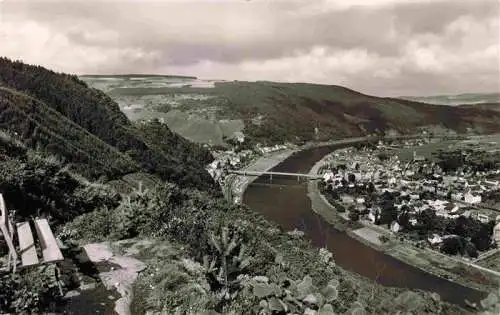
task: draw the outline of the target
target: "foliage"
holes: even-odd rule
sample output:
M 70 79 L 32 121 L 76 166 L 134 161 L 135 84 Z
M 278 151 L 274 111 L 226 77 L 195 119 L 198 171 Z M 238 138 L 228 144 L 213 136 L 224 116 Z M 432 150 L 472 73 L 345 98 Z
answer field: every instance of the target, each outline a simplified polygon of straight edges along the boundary
M 351 221 L 359 221 L 360 217 L 360 213 L 359 211 L 355 209 L 351 209 L 350 211 L 349 209 L 348 216 Z
M 54 311 L 56 306 L 61 303 L 64 292 L 60 291 L 63 289 L 62 284 L 56 276 L 56 269 L 55 265 L 46 265 L 46 266 L 24 269 L 15 274 L 7 273 L 1 275 L 0 288 L 0 311 L 2 314 L 9 313 L 38 313 L 50 311 Z
M 244 282 L 244 294 L 251 290 L 255 299 L 261 302 L 254 304 L 253 313 L 258 314 L 278 314 L 283 312 L 288 313 L 304 313 L 305 309 L 318 310 L 319 314 L 334 314 L 332 305 L 337 299 L 339 294 L 338 291 L 339 281 L 335 279 L 330 280 L 324 287 L 319 288 L 314 285 L 311 277 L 306 275 L 303 279 L 298 281 L 287 278 L 283 273 L 280 278 L 275 282 L 268 283 L 268 278 L 256 277 L 248 280 Z
M 495 291 L 490 293 L 485 299 L 481 301 L 482 312 L 479 314 L 484 315 L 495 315 L 500 313 L 500 288 Z
M 240 282 L 239 276 L 247 271 L 251 263 L 251 258 L 247 253 L 245 245 L 240 242 L 238 234 L 231 231 L 226 227 L 223 227 L 220 233 L 211 233 L 209 240 L 213 254 L 203 256 L 203 265 L 210 280 L 211 287 L 213 291 L 217 292 L 221 299 L 228 300 L 232 299 L 237 292 Z
M 205 150 L 187 142 L 170 132 L 166 126 L 151 125 L 135 127 L 120 110 L 119 106 L 107 95 L 96 89 L 91 89 L 84 83 L 73 76 L 54 72 L 38 66 L 30 65 L 0 57 L 0 129 L 18 133 L 20 138 L 31 148 L 38 148 L 46 152 L 64 157 L 78 172 L 94 179 L 104 175 L 109 179 L 117 179 L 126 174 L 144 170 L 176 183 L 183 187 L 194 187 L 220 194 L 210 176 L 200 164 L 211 158 Z M 156 134 L 158 130 L 168 134 Z
M 97 208 L 106 206 L 112 208 L 118 204 L 120 196 L 106 185 L 92 184 L 68 170 L 58 158 L 46 157 L 40 153 L 29 150 L 13 159 L 8 157 L 0 161 L 0 189 L 6 201 L 9 210 L 16 210 L 16 214 L 22 218 L 39 215 L 51 216 L 56 222 L 66 222 L 83 213 L 92 211 Z
M 135 296 L 132 308 L 133 314 L 141 314 L 147 311 L 163 314 L 198 314 L 208 309 L 214 309 L 217 300 L 210 287 L 202 271 L 202 266 L 191 261 L 195 268 L 191 268 L 187 269 L 182 263 L 177 260 L 169 259 L 163 259 L 155 264 L 156 268 L 150 271 L 139 279 L 134 288 Z

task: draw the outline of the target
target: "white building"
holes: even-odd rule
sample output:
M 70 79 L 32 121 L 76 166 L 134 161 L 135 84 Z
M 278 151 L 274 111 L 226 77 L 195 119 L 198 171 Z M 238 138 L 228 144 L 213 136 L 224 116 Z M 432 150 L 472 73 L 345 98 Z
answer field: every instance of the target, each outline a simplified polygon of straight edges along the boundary
M 481 203 L 482 199 L 480 195 L 474 196 L 469 190 L 464 196 L 464 200 L 466 203 L 475 204 Z
M 434 234 L 432 238 L 428 238 L 429 243 L 432 245 L 437 245 L 442 243 L 443 241 L 441 237 L 439 235 L 435 234 Z
M 326 182 L 330 181 L 334 179 L 334 175 L 332 171 L 327 171 L 323 176 L 323 180 Z
M 398 222 L 394 221 L 391 224 L 391 231 L 395 233 L 398 233 L 402 228 Z

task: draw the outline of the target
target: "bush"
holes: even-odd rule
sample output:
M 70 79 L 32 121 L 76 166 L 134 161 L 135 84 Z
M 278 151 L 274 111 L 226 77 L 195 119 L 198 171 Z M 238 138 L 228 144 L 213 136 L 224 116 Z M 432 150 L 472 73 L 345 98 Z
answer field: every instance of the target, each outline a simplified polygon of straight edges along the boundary
M 360 212 L 358 210 L 352 209 L 353 210 L 349 210 L 348 216 L 351 221 L 359 221 L 360 217 Z
M 0 276 L 0 311 L 2 314 L 9 313 L 33 313 L 52 312 L 56 310 L 56 306 L 62 302 L 62 287 L 56 275 L 55 265 L 47 265 L 42 267 L 23 269 L 15 274 L 7 273 Z

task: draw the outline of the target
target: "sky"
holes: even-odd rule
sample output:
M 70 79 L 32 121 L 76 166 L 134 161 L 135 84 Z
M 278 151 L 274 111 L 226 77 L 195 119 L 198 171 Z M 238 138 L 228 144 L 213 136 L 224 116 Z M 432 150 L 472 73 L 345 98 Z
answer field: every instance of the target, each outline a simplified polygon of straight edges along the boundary
M 156 0 L 0 0 L 0 55 L 33 64 L 41 65 L 57 71 L 78 74 L 113 74 L 136 73 L 191 75 L 206 79 L 245 80 L 264 80 L 286 82 L 304 82 L 341 85 L 369 94 L 381 96 L 422 95 L 500 92 L 500 0 Z

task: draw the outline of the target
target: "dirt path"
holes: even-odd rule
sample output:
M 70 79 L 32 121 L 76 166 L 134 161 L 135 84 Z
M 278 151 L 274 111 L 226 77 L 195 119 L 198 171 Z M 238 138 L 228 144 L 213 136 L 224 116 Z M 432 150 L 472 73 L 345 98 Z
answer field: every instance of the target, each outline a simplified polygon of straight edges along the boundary
M 115 288 L 121 296 L 115 303 L 114 311 L 120 315 L 132 315 L 130 311 L 130 307 L 133 297 L 133 293 L 132 286 L 140 272 L 144 270 L 147 266 L 142 262 L 137 259 L 130 256 L 124 256 L 113 253 L 113 252 L 108 243 L 96 243 L 83 246 L 86 253 L 92 263 L 97 264 L 105 262 L 119 267 L 115 268 L 112 268 L 108 271 L 100 272 L 99 277 L 108 290 Z

